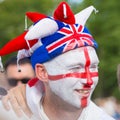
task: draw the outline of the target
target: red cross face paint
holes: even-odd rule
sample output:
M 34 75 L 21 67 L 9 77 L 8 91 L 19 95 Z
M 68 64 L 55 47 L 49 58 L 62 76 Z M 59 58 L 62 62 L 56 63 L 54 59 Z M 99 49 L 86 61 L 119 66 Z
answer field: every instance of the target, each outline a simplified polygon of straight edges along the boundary
M 74 50 L 67 52 L 57 57 L 53 60 L 44 64 L 46 67 L 48 72 L 49 78 L 49 82 L 51 90 L 64 101 L 67 103 L 68 103 L 77 108 L 86 107 L 90 101 L 91 95 L 98 82 L 98 65 L 99 61 L 96 53 L 94 48 L 89 46 L 88 47 L 84 47 L 78 48 Z

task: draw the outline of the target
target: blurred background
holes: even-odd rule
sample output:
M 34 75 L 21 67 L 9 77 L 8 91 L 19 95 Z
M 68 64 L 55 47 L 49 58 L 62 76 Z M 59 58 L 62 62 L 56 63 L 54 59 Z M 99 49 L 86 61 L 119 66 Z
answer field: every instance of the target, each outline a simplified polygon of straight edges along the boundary
M 74 13 L 77 13 L 83 9 L 91 5 L 93 5 L 99 12 L 96 14 L 92 13 L 92 14 L 88 20 L 86 26 L 88 27 L 94 38 L 98 43 L 99 47 L 97 51 L 99 56 L 100 61 L 99 70 L 99 74 L 100 78 L 99 79 L 99 83 L 93 95 L 93 99 L 101 97 L 105 97 L 112 96 L 116 98 L 116 99 L 120 101 L 120 92 L 118 88 L 117 75 L 116 76 L 117 70 L 117 66 L 120 62 L 120 10 L 120 2 L 117 1 L 119 0 L 65 0 L 63 1 L 67 1 L 70 5 Z M 46 14 L 50 16 L 52 16 L 53 10 L 57 7 L 58 3 L 62 1 L 63 0 L 0 0 L 0 48 L 6 43 L 10 40 L 16 37 L 22 33 L 23 33 L 25 25 L 25 20 L 24 22 L 25 17 L 25 13 L 29 11 L 35 12 L 35 11 Z M 12 55 L 17 53 L 12 53 L 14 54 L 7 55 L 3 57 L 2 58 L 3 63 Z M 28 26 L 32 24 L 32 23 L 29 19 L 28 22 Z

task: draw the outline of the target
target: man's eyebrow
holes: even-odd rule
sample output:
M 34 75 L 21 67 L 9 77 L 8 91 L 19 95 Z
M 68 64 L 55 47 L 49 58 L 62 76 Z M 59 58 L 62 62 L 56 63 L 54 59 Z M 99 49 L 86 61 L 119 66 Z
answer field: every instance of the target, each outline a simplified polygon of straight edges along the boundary
M 85 65 L 78 63 L 74 63 L 76 64 L 72 64 L 65 67 L 70 68 L 72 68 L 82 66 L 83 67 Z

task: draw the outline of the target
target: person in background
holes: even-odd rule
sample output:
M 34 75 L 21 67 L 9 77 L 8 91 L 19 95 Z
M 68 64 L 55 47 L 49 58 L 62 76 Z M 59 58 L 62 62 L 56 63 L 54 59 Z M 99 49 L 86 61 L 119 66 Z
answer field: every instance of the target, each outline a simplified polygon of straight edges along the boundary
M 24 101 L 23 99 L 24 99 L 25 93 L 23 92 L 20 93 L 19 87 L 22 86 L 22 90 L 24 89 L 22 85 L 24 85 L 22 84 L 17 86 L 15 86 L 19 88 L 15 89 L 15 87 L 11 88 L 11 89 L 7 91 L 3 88 L 2 89 L 2 95 L 1 92 L 1 86 L 0 89 L 0 94 L 2 97 L 0 101 L 0 120 L 31 120 L 30 118 L 31 118 L 31 113 L 32 115 L 31 111 L 26 103 L 26 101 Z M 3 97 L 5 97 L 4 101 L 5 100 L 7 96 L 7 100 L 9 101 L 5 101 L 9 104 L 9 108 L 7 109 L 5 109 L 5 107 L 3 105 L 2 101 Z M 23 104 L 21 104 L 17 105 L 19 104 L 16 105 L 19 106 L 19 108 L 17 109 L 13 106 L 17 104 L 16 103 L 15 101 L 21 101 L 22 103 Z M 13 105 L 12 107 L 9 103 L 10 101 Z M 15 96 L 16 95 L 18 96 L 17 100 Z M 23 109 L 22 110 L 21 112 L 20 107 Z M 24 109 L 26 112 L 23 113 Z M 10 99 L 10 98 L 14 98 L 15 99 Z M 22 95 L 22 98 L 21 100 L 21 96 Z M 22 108 L 23 106 L 25 107 L 23 108 Z M 24 113 L 25 113 L 27 114 L 25 115 Z M 3 94 L 4 91 L 4 96 Z M 14 114 L 17 113 L 19 114 Z M 27 106 L 27 110 L 26 108 Z M 35 119 L 32 119 L 32 120 L 33 120 Z
M 25 92 L 21 94 L 20 92 L 21 86 L 23 90 L 24 89 L 23 86 L 26 85 L 29 80 L 35 77 L 35 73 L 31 65 L 31 63 L 29 59 L 30 58 L 24 58 L 19 61 L 20 70 L 18 70 L 17 61 L 17 57 L 15 56 L 13 56 L 11 57 L 6 61 L 4 65 L 5 74 L 4 78 L 5 76 L 5 83 L 6 81 L 8 85 L 9 85 L 7 90 L 7 94 L 8 95 L 4 96 L 4 101 L 10 100 L 10 97 L 14 95 L 12 94 L 17 94 L 19 98 L 18 99 L 18 100 L 15 98 L 14 97 L 13 101 L 14 99 L 13 103 L 11 103 L 15 105 L 15 102 L 14 101 L 21 101 L 25 98 L 20 99 L 21 97 L 21 95 L 25 97 Z M 6 118 L 6 120 L 9 116 L 9 119 L 27 120 L 28 118 L 24 116 L 23 118 L 21 115 L 22 113 L 22 112 L 18 110 L 13 106 L 13 107 L 8 105 L 8 106 L 3 104 L 7 111 L 6 111 L 2 108 L 1 110 L 2 116 Z M 22 102 L 21 106 L 20 104 L 19 104 L 21 107 L 26 105 L 26 107 L 24 107 L 24 111 L 25 110 L 28 117 L 31 115 L 31 112 L 26 103 L 27 102 Z M 16 117 L 15 113 L 11 110 L 11 107 L 14 108 L 12 109 L 18 113 Z M 17 90 L 15 89 L 18 85 L 18 89 Z M 3 95 L 2 98 L 3 100 Z M 20 116 L 22 117 L 21 119 Z M 26 108 L 27 106 L 27 110 Z M 6 115 L 8 116 L 5 116 Z
M 5 74 L 4 72 L 0 72 L 0 87 L 4 87 L 7 91 L 10 87 L 6 79 Z
M 95 103 L 106 112 L 111 116 L 115 118 L 117 120 L 119 120 L 120 118 L 120 108 L 119 110 L 120 106 L 120 105 L 118 101 L 115 97 L 111 96 L 108 97 L 98 98 L 97 97 L 94 101 Z
M 12 88 L 20 84 L 27 84 L 27 82 L 31 79 L 35 77 L 35 74 L 33 68 L 32 68 L 30 60 L 28 58 L 24 58 L 19 61 L 20 68 L 20 72 L 18 69 L 17 64 L 17 57 L 15 56 L 13 56 L 7 60 L 4 66 L 6 79 L 10 87 L 11 88 Z
M 30 80 L 26 87 L 26 97 L 27 103 L 33 114 L 40 120 L 114 120 L 114 119 L 97 106 L 91 101 L 91 96 L 98 82 L 98 68 L 99 60 L 96 51 L 97 46 L 97 42 L 93 38 L 85 26 L 86 21 L 91 12 L 96 9 L 92 6 L 82 11 L 76 15 L 73 14 L 69 6 L 66 2 L 62 2 L 55 11 L 53 18 L 48 17 L 42 15 L 42 18 L 45 17 L 44 19 L 37 22 L 27 33 L 24 38 L 28 43 L 32 40 L 38 39 L 38 42 L 31 46 L 31 49 L 22 50 L 18 55 L 19 57 L 22 51 L 27 57 L 31 57 L 31 62 L 36 74 L 37 79 Z

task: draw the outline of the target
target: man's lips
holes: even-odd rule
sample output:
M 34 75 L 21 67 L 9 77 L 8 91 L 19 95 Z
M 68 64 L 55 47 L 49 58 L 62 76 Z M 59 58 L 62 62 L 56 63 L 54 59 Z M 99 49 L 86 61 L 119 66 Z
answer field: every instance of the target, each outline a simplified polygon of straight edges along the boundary
M 75 92 L 81 96 L 86 97 L 90 95 L 91 89 L 75 89 Z

